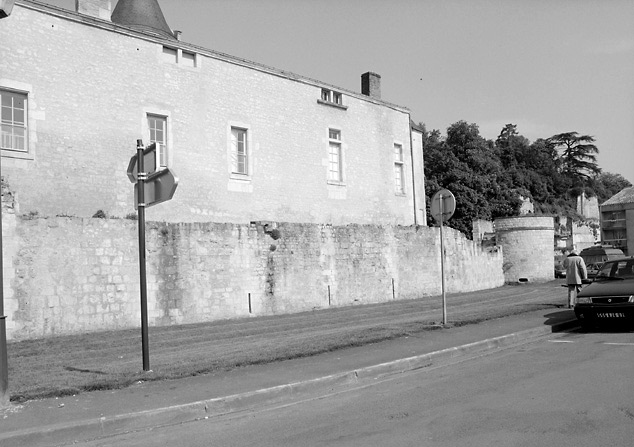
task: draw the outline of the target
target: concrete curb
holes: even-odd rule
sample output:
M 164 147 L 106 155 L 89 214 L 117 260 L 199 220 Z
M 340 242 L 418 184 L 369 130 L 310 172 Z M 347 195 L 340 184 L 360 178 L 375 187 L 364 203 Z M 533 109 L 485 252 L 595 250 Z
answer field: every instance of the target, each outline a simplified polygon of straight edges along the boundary
M 150 410 L 39 427 L 0 434 L 0 444 L 4 447 L 29 445 L 34 447 L 67 442 L 71 440 L 85 440 L 116 435 L 132 431 L 202 419 L 249 410 L 265 404 L 269 405 L 286 402 L 317 391 L 324 392 L 347 386 L 358 385 L 391 375 L 428 367 L 437 362 L 486 352 L 530 341 L 546 335 L 567 330 L 578 326 L 577 320 L 570 320 L 551 326 L 544 326 L 429 353 L 322 377 L 228 396 Z

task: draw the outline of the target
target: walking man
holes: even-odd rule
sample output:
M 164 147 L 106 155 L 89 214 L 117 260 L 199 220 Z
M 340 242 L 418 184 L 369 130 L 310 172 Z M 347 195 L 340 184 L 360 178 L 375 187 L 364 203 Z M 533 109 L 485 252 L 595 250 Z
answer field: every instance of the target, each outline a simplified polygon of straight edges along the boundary
M 587 269 L 584 260 L 580 257 L 574 248 L 564 261 L 564 265 L 566 269 L 566 276 L 568 288 L 568 308 L 573 308 L 574 306 L 577 294 L 581 289 L 582 281 L 587 279 Z

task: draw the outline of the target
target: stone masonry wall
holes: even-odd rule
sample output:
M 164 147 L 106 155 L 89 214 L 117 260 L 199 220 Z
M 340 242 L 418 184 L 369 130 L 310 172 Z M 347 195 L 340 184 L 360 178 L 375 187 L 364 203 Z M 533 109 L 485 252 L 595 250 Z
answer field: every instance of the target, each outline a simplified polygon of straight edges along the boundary
M 288 313 L 338 306 L 383 302 L 396 299 L 423 299 L 441 294 L 439 232 L 437 228 L 363 225 L 333 226 L 329 225 L 281 223 L 276 226 L 279 237 L 262 224 L 162 223 L 147 223 L 146 241 L 147 257 L 148 316 L 150 326 L 212 321 L 220 319 Z M 132 220 L 59 217 L 42 218 L 32 215 L 20 216 L 5 220 L 5 284 L 5 308 L 8 338 L 17 340 L 83 332 L 135 327 L 140 326 L 140 298 L 137 222 Z M 447 293 L 499 287 L 504 283 L 501 252 L 486 253 L 458 232 L 445 231 Z
M 504 251 L 504 275 L 506 283 L 529 282 L 545 282 L 553 279 L 554 271 L 554 220 L 552 216 L 534 216 L 527 215 L 523 216 L 496 219 L 494 223 L 497 241 Z

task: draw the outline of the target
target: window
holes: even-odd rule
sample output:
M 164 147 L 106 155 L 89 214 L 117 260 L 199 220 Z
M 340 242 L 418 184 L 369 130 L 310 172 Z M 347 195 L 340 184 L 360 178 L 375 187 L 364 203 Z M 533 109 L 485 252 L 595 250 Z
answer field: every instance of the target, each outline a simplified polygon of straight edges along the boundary
M 247 135 L 247 130 L 242 128 L 231 127 L 231 163 L 232 173 L 236 174 L 247 175 L 249 174 L 248 169 L 248 158 Z
M 163 49 L 162 54 L 163 52 L 163 58 L 166 62 L 177 63 L 177 59 L 178 51 L 176 48 L 165 47 L 164 45 Z
M 341 133 L 339 130 L 329 129 L 329 149 L 328 172 L 328 180 L 335 182 L 343 182 L 342 156 L 341 137 Z
M 158 165 L 157 169 L 167 167 L 167 140 L 167 117 L 163 116 L 148 114 L 148 121 L 149 137 L 150 143 L 156 142 L 157 146 L 156 152 Z
M 404 171 L 403 150 L 402 145 L 394 143 L 394 163 L 395 185 L 395 192 L 399 194 L 404 194 Z
M 332 91 L 327 89 L 322 89 L 321 98 L 322 101 L 340 105 L 342 105 L 342 94 L 337 92 Z
M 4 90 L 0 90 L 1 114 L 1 130 L 0 147 L 3 149 L 16 151 L 27 152 L 28 148 L 27 139 L 27 94 Z
M 181 62 L 184 66 L 192 67 L 196 67 L 197 66 L 196 61 L 196 55 L 197 54 L 184 51 L 182 51 L 182 55 Z
M 615 211 L 611 212 L 603 213 L 604 220 L 609 221 L 616 221 L 625 220 L 625 212 L 624 210 L 622 211 Z
M 197 53 L 166 46 L 162 46 L 162 54 L 161 56 L 164 62 L 181 65 L 187 67 L 197 68 L 198 64 Z

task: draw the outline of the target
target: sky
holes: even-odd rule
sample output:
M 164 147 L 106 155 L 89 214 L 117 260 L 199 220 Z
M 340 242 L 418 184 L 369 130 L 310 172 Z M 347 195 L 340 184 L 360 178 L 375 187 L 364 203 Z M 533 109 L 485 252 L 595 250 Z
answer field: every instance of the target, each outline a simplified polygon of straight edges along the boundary
M 425 123 L 427 130 L 438 129 L 444 136 L 449 125 L 462 120 L 479 125 L 481 136 L 495 140 L 506 123 L 516 124 L 518 133 L 533 141 L 560 133 L 574 131 L 594 137 L 599 150 L 598 164 L 605 171 L 621 175 L 634 184 L 634 1 L 630 0 L 158 0 L 171 29 L 182 31 L 182 41 L 315 79 L 345 89 L 360 92 L 362 72 L 372 71 L 381 75 L 381 96 L 383 100 L 409 108 L 413 121 Z M 74 11 L 75 0 L 41 0 Z

